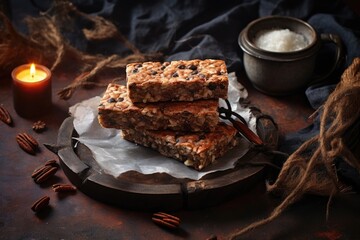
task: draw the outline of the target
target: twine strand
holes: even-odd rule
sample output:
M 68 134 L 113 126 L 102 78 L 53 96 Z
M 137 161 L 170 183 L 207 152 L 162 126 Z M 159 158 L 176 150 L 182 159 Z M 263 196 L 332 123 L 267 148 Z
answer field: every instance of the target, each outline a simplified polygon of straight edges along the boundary
M 360 144 L 359 134 L 360 118 L 360 58 L 355 58 L 352 64 L 346 69 L 341 78 L 340 82 L 322 107 L 323 111 L 320 121 L 320 129 L 319 134 L 306 141 L 287 159 L 282 168 L 275 183 L 267 186 L 268 192 L 282 192 L 285 196 L 283 201 L 275 208 L 267 218 L 255 222 L 230 234 L 230 239 L 237 239 L 245 233 L 272 221 L 306 193 L 329 196 L 326 208 L 326 219 L 328 219 L 331 200 L 337 194 L 342 193 L 350 188 L 339 181 L 334 162 L 335 158 L 341 158 L 360 173 L 360 156 L 353 153 L 359 153 L 358 149 Z

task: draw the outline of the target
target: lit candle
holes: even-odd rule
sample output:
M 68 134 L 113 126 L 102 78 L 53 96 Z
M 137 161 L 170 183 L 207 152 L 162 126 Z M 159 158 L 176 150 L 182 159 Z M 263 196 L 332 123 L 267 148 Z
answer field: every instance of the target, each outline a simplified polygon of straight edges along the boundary
M 44 114 L 50 110 L 52 104 L 51 97 L 52 99 L 51 86 L 51 73 L 49 69 L 44 66 L 40 65 L 30 64 L 25 64 L 27 65 L 22 65 L 16 68 L 12 71 L 13 87 L 13 93 L 14 107 L 16 111 L 20 116 L 25 117 L 35 117 Z

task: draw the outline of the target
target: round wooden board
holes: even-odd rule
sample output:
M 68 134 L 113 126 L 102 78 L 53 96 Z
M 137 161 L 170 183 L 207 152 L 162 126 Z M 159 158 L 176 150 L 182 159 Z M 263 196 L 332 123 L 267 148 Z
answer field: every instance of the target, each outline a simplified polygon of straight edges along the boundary
M 161 173 L 146 175 L 135 172 L 128 172 L 116 178 L 103 172 L 103 171 L 92 156 L 90 150 L 84 145 L 73 140 L 77 135 L 73 125 L 73 117 L 68 117 L 62 124 L 59 130 L 57 142 L 56 146 L 47 146 L 58 154 L 62 168 L 69 179 L 79 190 L 93 198 L 109 203 L 118 205 L 126 208 L 138 210 L 175 210 L 184 208 L 189 209 L 193 209 L 202 208 L 218 204 L 231 197 L 244 191 L 252 186 L 256 182 L 263 177 L 264 166 L 255 164 L 270 160 L 268 155 L 255 150 L 251 150 L 237 162 L 242 163 L 233 169 L 206 175 L 201 180 L 179 179 Z M 263 118 L 259 117 L 257 123 L 257 131 L 267 147 L 272 149 L 276 148 L 278 140 L 278 132 L 276 124 L 269 118 Z M 258 116 L 262 114 L 258 112 Z

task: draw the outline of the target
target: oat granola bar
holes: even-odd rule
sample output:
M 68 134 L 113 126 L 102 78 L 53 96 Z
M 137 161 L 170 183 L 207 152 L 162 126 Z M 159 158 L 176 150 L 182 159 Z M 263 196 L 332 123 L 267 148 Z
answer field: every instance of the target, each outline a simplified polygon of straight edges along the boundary
M 197 170 L 200 170 L 208 166 L 218 158 L 222 156 L 230 149 L 237 145 L 237 141 L 236 134 L 237 132 L 235 128 L 231 126 L 221 122 L 213 132 L 205 133 L 183 133 L 172 131 L 139 131 L 132 129 L 122 131 L 123 138 L 127 140 L 144 146 L 153 148 L 165 156 L 179 160 L 187 166 L 191 167 Z
M 176 131 L 189 131 L 193 132 L 206 131 L 213 131 L 219 122 L 218 107 L 218 100 L 199 100 L 191 102 L 170 102 L 148 103 L 132 103 L 128 97 L 127 90 L 125 86 L 114 84 L 109 84 L 107 89 L 102 99 L 98 108 L 98 119 L 100 124 L 104 127 L 109 128 L 126 129 L 133 128 L 137 129 L 160 130 L 168 129 Z
M 152 62 L 134 63 L 128 64 L 126 68 L 127 84 L 130 99 L 134 102 L 148 102 L 171 101 L 191 101 L 201 99 L 206 99 L 227 98 L 228 78 L 227 69 L 224 61 L 211 59 L 203 60 L 184 60 L 168 62 Z

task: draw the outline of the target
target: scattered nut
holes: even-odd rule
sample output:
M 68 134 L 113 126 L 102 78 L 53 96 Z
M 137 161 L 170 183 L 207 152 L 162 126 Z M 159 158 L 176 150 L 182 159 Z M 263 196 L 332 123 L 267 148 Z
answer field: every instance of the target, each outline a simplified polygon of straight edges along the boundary
M 153 222 L 160 226 L 172 229 L 174 229 L 178 228 L 180 223 L 180 219 L 178 217 L 162 212 L 157 212 L 159 213 L 154 213 L 152 219 Z
M 52 167 L 50 166 L 42 166 L 34 170 L 31 176 L 33 179 L 34 177 L 34 181 L 36 179 L 42 174 L 46 171 L 47 171 Z
M 54 159 L 49 159 L 51 160 L 47 160 L 44 165 L 47 166 L 54 166 L 52 167 L 58 166 L 57 161 Z
M 46 196 L 43 197 L 39 199 L 35 202 L 34 203 L 31 207 L 31 208 L 34 212 L 38 212 L 42 210 L 49 205 L 50 197 Z
M 0 108 L 0 120 L 4 122 L 6 124 L 10 126 L 12 124 L 12 120 L 11 116 L 6 108 L 1 105 Z
M 62 184 L 58 183 L 60 184 L 54 184 L 52 185 L 52 189 L 56 192 L 74 192 L 78 189 L 74 186 L 69 184 Z
M 35 155 L 37 150 L 38 150 L 39 146 L 38 142 L 30 135 L 26 133 L 21 133 L 16 136 L 16 140 L 19 146 L 26 152 L 30 154 Z
M 46 128 L 46 123 L 40 120 L 35 122 L 34 123 L 32 127 L 32 128 L 34 131 L 39 133 L 44 131 Z
M 41 166 L 34 170 L 31 176 L 34 180 L 35 182 L 39 184 L 44 182 L 53 176 L 54 176 L 58 169 L 58 165 L 56 161 L 57 160 L 52 159 L 50 160 L 49 160 L 42 166 Z
M 44 182 L 50 178 L 50 177 L 54 176 L 58 169 L 57 167 L 49 167 L 51 168 L 46 168 L 36 179 L 35 177 L 35 182 L 39 184 Z

